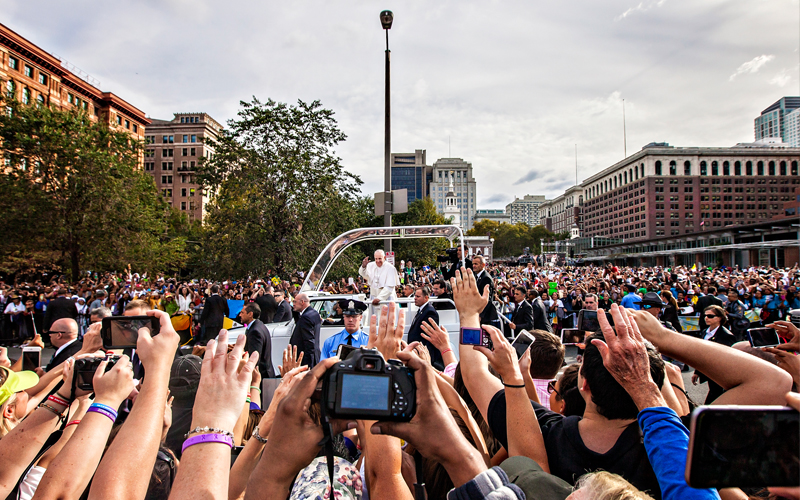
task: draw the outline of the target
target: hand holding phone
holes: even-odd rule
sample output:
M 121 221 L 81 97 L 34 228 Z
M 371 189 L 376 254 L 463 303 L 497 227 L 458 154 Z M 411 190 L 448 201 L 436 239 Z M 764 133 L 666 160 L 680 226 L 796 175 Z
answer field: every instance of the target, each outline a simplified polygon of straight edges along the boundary
M 140 328 L 149 328 L 151 337 L 157 335 L 160 331 L 160 322 L 158 316 L 115 316 L 103 318 L 101 332 L 101 337 L 104 349 L 114 349 L 135 348 L 137 344 L 139 332 Z
M 517 336 L 513 341 L 511 345 L 516 351 L 517 355 L 517 359 L 520 359 L 530 347 L 534 343 L 535 339 L 534 335 L 523 329 Z
M 756 348 L 769 347 L 774 347 L 781 344 L 781 340 L 774 328 L 763 327 L 765 328 L 752 328 L 747 330 L 746 335 L 752 347 Z
M 473 328 L 461 327 L 460 332 L 460 344 L 465 345 L 469 345 L 485 347 L 489 349 L 493 348 L 492 341 L 489 332 L 481 328 Z
M 576 328 L 565 328 L 561 330 L 561 341 L 562 345 L 575 345 L 584 348 L 585 346 L 585 339 L 587 332 Z
M 27 371 L 33 371 L 37 368 L 41 368 L 41 354 L 42 350 L 41 347 L 23 347 L 22 353 L 23 361 L 22 370 Z

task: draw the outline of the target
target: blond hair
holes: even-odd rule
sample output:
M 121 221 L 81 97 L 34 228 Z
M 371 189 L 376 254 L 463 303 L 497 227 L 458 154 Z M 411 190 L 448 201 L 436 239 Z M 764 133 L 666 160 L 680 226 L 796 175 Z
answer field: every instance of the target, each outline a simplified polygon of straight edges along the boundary
M 597 471 L 581 476 L 575 486 L 575 489 L 580 489 L 587 493 L 587 498 L 594 500 L 653 500 L 652 497 L 640 491 L 619 475 L 614 474 L 604 471 Z
M 12 394 L 7 400 L 0 405 L 0 438 L 1 438 L 8 434 L 18 423 L 16 418 L 8 419 L 5 416 L 5 411 L 9 406 L 13 407 L 16 406 L 17 400 L 17 394 Z M 7 375 L 5 370 L 0 370 L 0 388 L 7 380 Z

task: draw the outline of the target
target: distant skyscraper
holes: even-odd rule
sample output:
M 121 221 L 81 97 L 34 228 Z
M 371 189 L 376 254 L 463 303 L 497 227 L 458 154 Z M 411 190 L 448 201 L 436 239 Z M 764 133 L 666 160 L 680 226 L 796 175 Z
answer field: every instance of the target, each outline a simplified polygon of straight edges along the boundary
M 459 210 L 461 227 L 466 231 L 473 227 L 476 208 L 476 183 L 472 173 L 472 164 L 467 162 L 460 158 L 443 158 L 436 161 L 433 165 L 429 193 L 439 213 L 445 214 L 445 198 L 449 189 L 451 176 L 453 181 L 453 192 Z
M 426 164 L 426 150 L 415 150 L 415 153 L 395 153 L 391 154 L 391 175 L 392 173 L 391 185 L 393 190 L 400 189 L 407 189 L 407 199 L 409 204 L 416 200 L 424 198 L 428 196 L 428 189 L 432 176 L 432 167 Z
M 515 197 L 514 201 L 508 204 L 505 211 L 510 217 L 510 223 L 515 224 L 521 222 L 526 224 L 531 227 L 541 224 L 541 218 L 539 212 L 539 206 L 547 200 L 544 195 L 526 195 L 521 199 Z
M 755 140 L 757 141 L 769 138 L 775 138 L 779 137 L 791 147 L 800 147 L 800 140 L 798 127 L 800 118 L 800 97 L 783 97 L 764 110 L 754 121 Z

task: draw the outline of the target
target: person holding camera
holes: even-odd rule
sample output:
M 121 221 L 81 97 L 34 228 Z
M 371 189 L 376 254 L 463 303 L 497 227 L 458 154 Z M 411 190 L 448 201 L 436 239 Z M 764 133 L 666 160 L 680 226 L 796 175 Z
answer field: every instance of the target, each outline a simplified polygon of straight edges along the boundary
M 440 270 L 442 273 L 444 279 L 448 281 L 455 276 L 455 272 L 462 269 L 464 267 L 473 270 L 473 263 L 471 259 L 464 260 L 463 255 L 462 246 L 458 245 L 455 249 L 448 249 L 446 256 L 438 257 L 441 263 Z M 445 266 L 448 262 L 451 263 L 449 267 Z

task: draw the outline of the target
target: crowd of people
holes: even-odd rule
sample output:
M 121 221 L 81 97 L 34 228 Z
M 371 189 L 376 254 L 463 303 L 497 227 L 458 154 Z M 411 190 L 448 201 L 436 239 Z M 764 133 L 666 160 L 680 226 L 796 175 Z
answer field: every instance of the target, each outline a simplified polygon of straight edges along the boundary
M 2 331 L 7 344 L 55 348 L 52 358 L 33 370 L 23 370 L 23 356 L 11 360 L 7 347 L 0 347 L 0 498 L 195 498 L 552 499 L 699 499 L 800 498 L 800 487 L 691 488 L 685 479 L 691 411 L 701 403 L 689 397 L 681 371 L 693 370 L 692 382 L 709 384 L 706 405 L 787 405 L 800 412 L 800 329 L 790 321 L 790 311 L 798 308 L 799 268 L 618 267 L 614 265 L 573 267 L 492 264 L 479 255 L 463 259 L 460 250 L 451 264 L 415 268 L 412 262 L 389 263 L 381 250 L 363 261 L 358 276 L 322 284 L 323 291 L 344 295 L 332 317 L 323 319 L 310 306 L 303 275 L 220 281 L 138 276 L 132 273 L 93 275 L 71 284 L 57 277 L 0 284 L 0 300 L 4 309 Z M 408 422 L 328 419 L 320 406 L 318 385 L 334 365 L 341 345 L 377 350 L 386 359 L 397 359 L 413 372 L 416 385 L 416 415 Z M 157 336 L 141 329 L 135 349 L 107 352 L 100 335 L 102 317 L 155 316 L 161 327 Z M 559 332 L 574 327 L 580 310 L 598 311 L 599 327 L 581 343 L 579 362 L 568 364 Z M 451 343 L 447 330 L 438 324 L 439 311 L 455 308 L 461 328 L 481 328 L 491 337 L 491 348 Z M 269 325 L 293 320 L 296 328 L 279 366 L 272 367 Z M 757 325 L 774 328 L 784 343 L 758 350 L 744 340 L 747 329 Z M 247 332 L 229 340 L 224 318 L 230 318 L 229 300 L 245 303 L 236 316 Z M 524 330 L 536 339 L 520 357 L 511 343 Z M 343 326 L 342 332 L 321 343 L 319 327 L 325 321 Z M 76 374 L 89 358 L 102 360 L 93 375 Z M 398 302 L 417 306 L 413 319 Z M 360 329 L 363 314 L 370 315 L 368 332 Z

